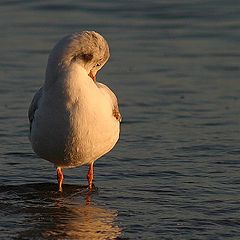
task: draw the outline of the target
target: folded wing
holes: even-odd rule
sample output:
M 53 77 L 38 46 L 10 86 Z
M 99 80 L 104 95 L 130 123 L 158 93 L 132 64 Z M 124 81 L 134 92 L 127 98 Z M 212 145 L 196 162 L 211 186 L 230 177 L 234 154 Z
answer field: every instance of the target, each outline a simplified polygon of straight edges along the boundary
M 105 93 L 109 95 L 112 101 L 113 109 L 113 115 L 120 123 L 122 119 L 118 105 L 117 97 L 115 95 L 107 86 L 101 83 L 96 83 L 98 87 L 99 88 Z
M 35 111 L 38 109 L 39 101 L 42 95 L 42 88 L 40 88 L 36 93 L 33 98 L 28 111 L 28 115 L 30 126 L 30 133 L 32 128 L 32 124 L 34 117 Z

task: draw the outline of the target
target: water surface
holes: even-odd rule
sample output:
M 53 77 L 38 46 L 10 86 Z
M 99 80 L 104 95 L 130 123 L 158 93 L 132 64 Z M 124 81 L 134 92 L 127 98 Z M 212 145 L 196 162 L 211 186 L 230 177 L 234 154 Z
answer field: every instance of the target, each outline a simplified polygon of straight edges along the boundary
M 229 0 L 139 1 L 68 1 L 36 2 L 38 1 L 1 1 L 0 12 L 1 37 L 0 42 L 1 59 L 0 86 L 0 162 L 0 238 L 5 239 L 202 239 L 239 239 L 240 233 L 239 203 L 240 185 L 239 175 L 240 165 L 240 143 L 239 139 L 240 101 L 239 65 L 240 59 L 240 14 L 239 1 Z M 95 190 L 90 194 L 85 187 L 87 167 L 83 167 L 65 171 L 64 194 L 59 194 L 56 190 L 55 170 L 51 164 L 37 157 L 32 151 L 28 139 L 28 129 L 27 110 L 33 94 L 43 84 L 45 68 L 49 51 L 60 38 L 70 33 L 87 29 L 99 31 L 107 39 L 111 50 L 111 59 L 98 76 L 98 81 L 103 82 L 109 86 L 117 93 L 123 118 L 121 138 L 115 149 L 95 163 Z

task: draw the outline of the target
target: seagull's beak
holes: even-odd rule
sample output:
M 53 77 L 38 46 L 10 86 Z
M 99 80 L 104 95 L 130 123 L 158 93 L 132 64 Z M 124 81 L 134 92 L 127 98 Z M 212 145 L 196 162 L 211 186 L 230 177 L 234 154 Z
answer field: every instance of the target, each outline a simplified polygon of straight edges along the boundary
M 92 78 L 93 81 L 96 82 L 96 74 L 95 77 L 90 69 L 90 71 L 88 75 L 91 79 Z

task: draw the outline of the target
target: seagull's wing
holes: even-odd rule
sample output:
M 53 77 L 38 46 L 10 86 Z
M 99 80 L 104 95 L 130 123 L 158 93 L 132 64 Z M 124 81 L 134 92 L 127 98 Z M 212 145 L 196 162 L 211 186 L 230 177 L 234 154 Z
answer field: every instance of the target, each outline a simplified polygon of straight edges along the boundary
M 39 100 L 41 98 L 42 94 L 42 86 L 36 93 L 33 98 L 28 111 L 28 115 L 30 126 L 30 131 L 31 133 L 32 124 L 34 117 L 35 112 L 38 108 Z
M 105 85 L 101 83 L 97 83 L 99 82 L 96 83 L 99 89 L 101 90 L 105 93 L 109 95 L 112 101 L 113 109 L 113 115 L 120 123 L 122 119 L 122 117 L 120 113 L 117 99 L 117 98 L 113 92 Z

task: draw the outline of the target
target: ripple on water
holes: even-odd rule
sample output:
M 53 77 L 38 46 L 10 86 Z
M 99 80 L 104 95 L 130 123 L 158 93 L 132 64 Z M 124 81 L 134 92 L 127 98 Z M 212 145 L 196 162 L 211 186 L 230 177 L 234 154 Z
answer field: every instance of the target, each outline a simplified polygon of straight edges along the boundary
M 93 192 L 89 192 L 86 186 L 78 186 L 65 184 L 63 193 L 53 190 L 57 188 L 57 184 L 45 183 L 39 183 L 35 184 L 26 184 L 15 186 L 10 186 L 4 185 L 0 186 L 0 195 L 1 237 L 12 238 L 10 237 L 21 239 L 25 238 L 30 239 L 34 238 L 53 239 L 62 239 L 66 238 L 71 239 L 96 239 L 115 239 L 121 235 L 121 229 L 116 224 L 117 212 L 106 208 L 100 207 L 95 204 L 91 204 L 91 198 L 98 194 L 98 190 L 94 187 Z

